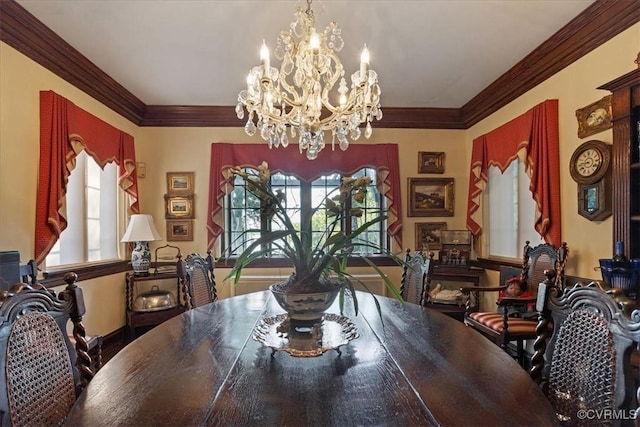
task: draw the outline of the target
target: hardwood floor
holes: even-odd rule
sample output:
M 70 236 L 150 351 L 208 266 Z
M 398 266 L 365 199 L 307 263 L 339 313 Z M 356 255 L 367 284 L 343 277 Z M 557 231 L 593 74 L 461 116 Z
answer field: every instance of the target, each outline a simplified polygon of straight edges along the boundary
M 123 348 L 128 344 L 128 340 L 127 340 L 122 337 L 118 339 L 113 339 L 107 340 L 103 343 L 102 354 L 102 363 L 103 365 L 109 361 L 112 358 Z

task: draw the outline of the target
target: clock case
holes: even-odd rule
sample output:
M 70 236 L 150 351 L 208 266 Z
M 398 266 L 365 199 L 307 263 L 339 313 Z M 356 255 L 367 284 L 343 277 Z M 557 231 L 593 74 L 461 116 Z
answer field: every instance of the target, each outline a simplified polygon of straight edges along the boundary
M 573 154 L 570 161 L 570 173 L 572 178 L 579 184 L 592 184 L 604 177 L 604 176 L 609 170 L 611 159 L 611 146 L 599 140 L 590 140 L 580 145 Z M 578 171 L 577 165 L 581 155 L 588 150 L 594 150 L 598 152 L 601 159 L 601 162 L 591 175 L 581 175 Z
M 592 221 L 601 221 L 612 215 L 611 176 L 610 164 L 611 158 L 611 145 L 598 140 L 591 140 L 580 145 L 573 154 L 570 163 L 570 171 L 572 178 L 578 183 L 578 214 Z M 590 149 L 594 149 L 598 151 L 602 160 L 600 164 L 592 174 L 588 176 L 581 175 L 577 169 L 577 163 L 578 159 L 582 153 Z
M 610 174 L 606 174 L 602 179 L 592 184 L 578 184 L 578 214 L 592 221 L 601 221 L 612 215 L 612 198 L 610 189 L 611 185 Z

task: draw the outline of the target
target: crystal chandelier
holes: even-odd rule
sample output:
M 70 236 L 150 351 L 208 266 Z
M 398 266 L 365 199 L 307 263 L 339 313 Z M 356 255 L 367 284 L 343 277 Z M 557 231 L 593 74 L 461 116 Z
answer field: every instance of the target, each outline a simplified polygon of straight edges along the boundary
M 279 69 L 271 66 L 268 48 L 264 42 L 260 51 L 261 65 L 252 68 L 247 78 L 247 89 L 239 92 L 236 113 L 239 119 L 244 119 L 244 107 L 248 113 L 245 132 L 251 137 L 257 130 L 270 148 L 289 145 L 288 133 L 294 139 L 297 134 L 300 152 L 306 151 L 307 159 L 314 160 L 325 145 L 325 131 L 331 131 L 331 144 L 334 149 L 336 141 L 342 150 L 348 149 L 350 139 L 355 142 L 361 135 L 360 125 L 366 123 L 364 132 L 366 139 L 372 135 L 371 120 L 381 120 L 380 96 L 381 92 L 378 84 L 377 73 L 369 68 L 369 53 L 365 45 L 361 56 L 360 69 L 351 75 L 351 89 L 347 87 L 344 69 L 337 55 L 344 45 L 340 29 L 334 21 L 321 33 L 317 33 L 314 27 L 314 15 L 311 9 L 311 0 L 307 0 L 307 8 L 304 12 L 298 5 L 295 15 L 295 20 L 287 31 L 282 31 L 278 37 L 274 56 L 282 62 Z

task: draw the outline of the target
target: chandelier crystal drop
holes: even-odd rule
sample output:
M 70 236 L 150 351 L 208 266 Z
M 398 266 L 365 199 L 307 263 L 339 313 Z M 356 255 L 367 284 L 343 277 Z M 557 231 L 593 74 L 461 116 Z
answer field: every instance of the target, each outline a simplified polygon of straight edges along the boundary
M 344 45 L 340 29 L 334 21 L 321 33 L 317 33 L 314 27 L 314 15 L 311 9 L 311 0 L 307 0 L 307 9 L 303 11 L 298 5 L 295 15 L 295 20 L 287 31 L 282 31 L 278 37 L 274 56 L 281 61 L 279 69 L 271 66 L 269 51 L 264 41 L 260 50 L 261 64 L 252 68 L 247 78 L 247 89 L 240 92 L 235 110 L 239 119 L 244 119 L 246 109 L 248 116 L 244 131 L 250 136 L 258 132 L 270 148 L 289 145 L 289 139 L 297 136 L 300 152 L 306 151 L 307 159 L 314 160 L 325 145 L 325 131 L 330 131 L 332 149 L 337 144 L 344 151 L 349 147 L 349 139 L 355 142 L 361 135 L 360 125 L 365 123 L 364 135 L 368 139 L 372 133 L 371 120 L 381 120 L 380 96 L 381 92 L 378 82 L 377 73 L 369 68 L 369 52 L 365 46 L 362 52 L 359 70 L 352 74 L 350 90 L 344 77 L 345 71 L 337 55 Z

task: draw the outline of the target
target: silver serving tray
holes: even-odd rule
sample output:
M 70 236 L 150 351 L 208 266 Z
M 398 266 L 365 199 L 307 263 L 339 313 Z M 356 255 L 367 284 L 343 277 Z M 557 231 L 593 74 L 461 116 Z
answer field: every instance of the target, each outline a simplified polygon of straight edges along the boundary
M 338 348 L 359 337 L 356 326 L 349 318 L 335 314 L 327 313 L 323 317 L 321 322 L 310 328 L 303 328 L 291 329 L 287 313 L 262 319 L 254 329 L 252 336 L 254 340 L 259 342 L 275 351 L 284 351 L 295 357 L 316 357 L 330 350 L 335 350 L 339 352 Z
M 167 310 L 173 308 L 177 307 L 178 304 L 171 304 L 173 305 L 161 306 L 146 308 L 134 308 L 132 311 L 141 313 L 152 312 Z

